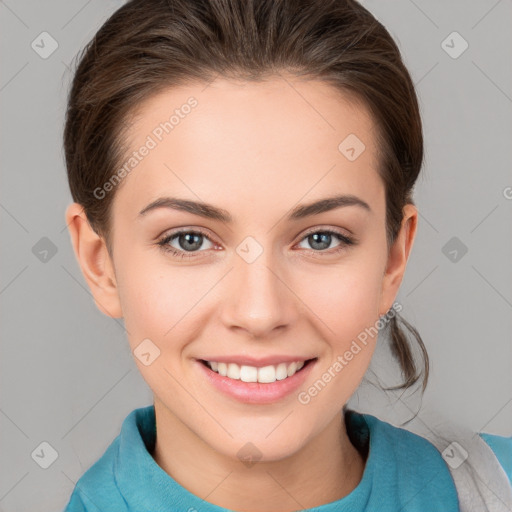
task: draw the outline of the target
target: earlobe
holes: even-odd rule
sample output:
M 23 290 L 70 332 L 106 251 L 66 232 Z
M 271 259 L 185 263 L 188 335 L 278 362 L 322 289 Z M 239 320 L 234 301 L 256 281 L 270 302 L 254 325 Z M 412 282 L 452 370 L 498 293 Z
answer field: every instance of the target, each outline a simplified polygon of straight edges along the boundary
M 67 207 L 65 216 L 74 252 L 84 277 L 91 291 L 96 305 L 101 312 L 112 318 L 119 318 L 123 317 L 120 303 L 114 267 L 106 246 L 105 240 L 96 233 L 90 225 L 82 206 L 77 203 L 72 203 Z
M 378 315 L 382 316 L 390 309 L 396 297 L 404 275 L 407 263 L 414 241 L 416 233 L 418 213 L 416 207 L 411 204 L 406 204 L 403 210 L 403 217 L 401 227 L 396 239 L 393 245 L 390 249 L 382 284 L 380 311 Z

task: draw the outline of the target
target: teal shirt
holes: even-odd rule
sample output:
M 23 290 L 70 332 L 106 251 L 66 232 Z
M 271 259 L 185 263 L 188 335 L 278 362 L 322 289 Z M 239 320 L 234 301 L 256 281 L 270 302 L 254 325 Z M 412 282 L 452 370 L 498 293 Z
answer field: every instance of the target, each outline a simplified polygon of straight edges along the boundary
M 339 500 L 306 510 L 313 512 L 423 512 L 427 511 L 446 512 L 459 510 L 456 490 L 448 467 L 438 450 L 427 440 L 411 432 L 391 425 L 371 415 L 347 411 L 346 416 L 347 430 L 352 441 L 363 452 L 369 450 L 362 479 L 351 493 Z M 120 433 L 97 462 L 84 473 L 77 483 L 64 512 L 225 512 L 229 510 L 205 501 L 191 493 L 179 484 L 158 465 L 151 456 L 156 440 L 155 410 L 153 405 L 131 411 L 124 421 Z M 512 437 L 504 437 L 488 434 L 480 434 L 494 452 L 512 483 Z

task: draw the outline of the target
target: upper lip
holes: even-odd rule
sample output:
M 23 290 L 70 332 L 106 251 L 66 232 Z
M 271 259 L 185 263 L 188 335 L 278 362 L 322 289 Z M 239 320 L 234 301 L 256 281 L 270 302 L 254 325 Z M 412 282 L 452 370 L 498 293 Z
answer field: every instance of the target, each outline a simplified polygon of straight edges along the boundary
M 315 357 L 292 356 L 286 355 L 275 355 L 258 358 L 249 357 L 244 355 L 236 355 L 222 356 L 213 356 L 199 359 L 205 361 L 210 361 L 228 363 L 235 363 L 241 366 L 246 365 L 244 366 L 262 367 L 284 363 L 288 364 L 294 362 L 305 362 L 310 359 L 315 359 Z

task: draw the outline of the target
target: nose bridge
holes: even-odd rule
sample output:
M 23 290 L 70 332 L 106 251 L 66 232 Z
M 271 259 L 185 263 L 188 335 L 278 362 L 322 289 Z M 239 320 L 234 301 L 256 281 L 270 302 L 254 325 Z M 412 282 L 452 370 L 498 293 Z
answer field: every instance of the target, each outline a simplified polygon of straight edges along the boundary
M 288 289 L 281 274 L 279 262 L 272 249 L 263 245 L 251 237 L 247 237 L 237 248 L 234 257 L 234 267 L 230 275 L 228 298 L 224 303 L 223 320 L 228 327 L 236 326 L 245 329 L 254 336 L 264 336 L 270 333 L 274 328 L 290 324 L 293 319 L 293 304 L 294 296 Z

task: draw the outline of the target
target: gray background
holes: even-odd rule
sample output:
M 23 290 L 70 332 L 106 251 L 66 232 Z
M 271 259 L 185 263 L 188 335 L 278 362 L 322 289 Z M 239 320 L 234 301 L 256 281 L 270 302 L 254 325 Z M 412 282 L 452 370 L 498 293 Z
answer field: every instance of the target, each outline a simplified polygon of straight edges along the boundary
M 122 1 L 69 1 L 57 0 L 43 2 L 0 0 L 2 54 L 0 82 L 2 161 L 0 213 L 2 231 L 0 293 L 2 347 L 0 361 L 0 426 L 1 430 L 0 511 L 62 511 L 79 476 L 98 459 L 119 432 L 122 421 L 132 409 L 151 404 L 152 395 L 134 364 L 122 325 L 98 312 L 74 257 L 63 215 L 70 201 L 62 150 L 62 128 L 72 59 Z M 399 425 L 422 407 L 420 414 L 407 428 L 419 430 L 437 422 L 438 415 L 476 430 L 512 436 L 512 286 L 512 241 L 511 108 L 512 104 L 511 35 L 512 4 L 510 0 L 453 1 L 367 0 L 362 2 L 388 29 L 398 43 L 417 88 L 422 111 L 426 149 L 425 167 L 416 187 L 415 199 L 420 211 L 419 231 L 397 301 L 404 305 L 403 315 L 421 332 L 432 361 L 431 379 L 421 405 L 418 393 L 385 393 L 365 382 L 351 400 L 350 406 Z M 387 385 L 398 382 L 398 370 L 382 343 L 376 353 L 367 376 L 371 382 Z M 30 45 L 45 30 L 59 43 L 56 51 L 44 60 Z M 31 455 L 45 440 L 59 453 L 50 468 L 43 470 Z M 460 39 L 443 41 L 456 30 L 470 46 L 456 59 L 445 51 L 458 52 L 462 48 Z

